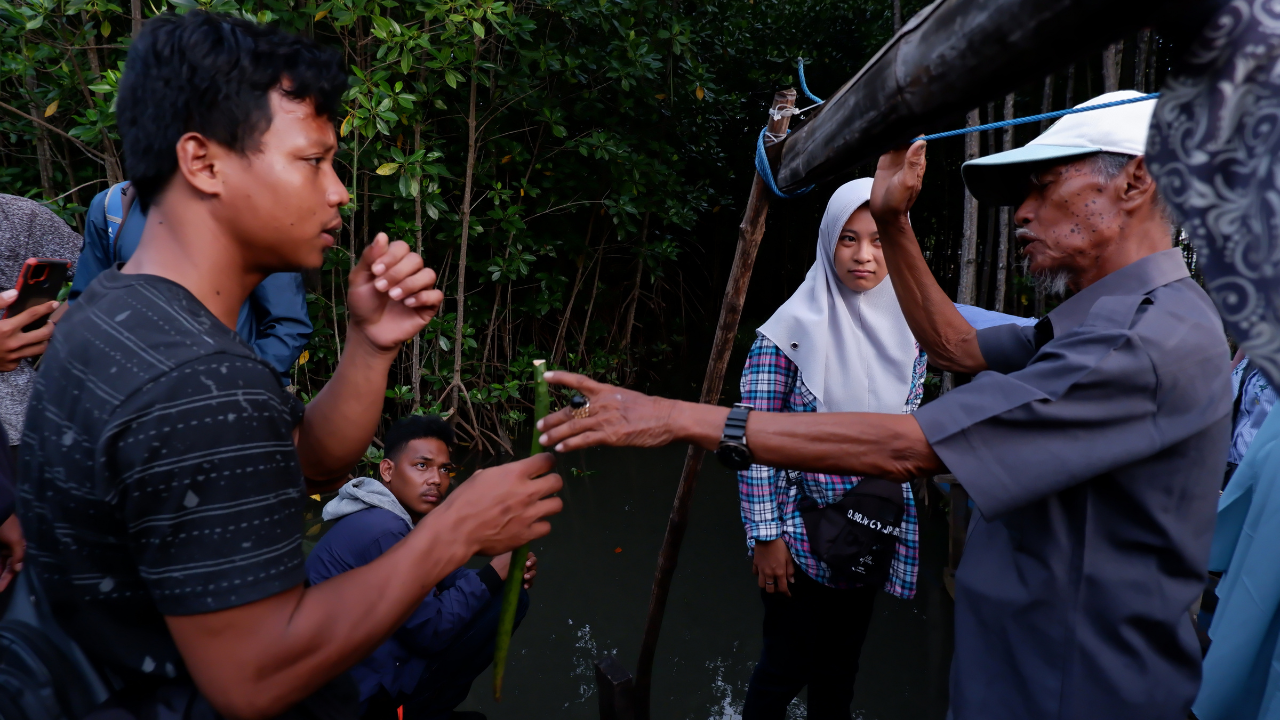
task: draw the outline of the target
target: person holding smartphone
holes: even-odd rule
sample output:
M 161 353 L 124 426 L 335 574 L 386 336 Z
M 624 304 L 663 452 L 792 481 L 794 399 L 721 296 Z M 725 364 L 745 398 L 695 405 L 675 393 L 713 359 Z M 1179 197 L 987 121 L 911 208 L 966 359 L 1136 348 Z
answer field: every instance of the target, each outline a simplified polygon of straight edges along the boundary
M 43 353 L 53 332 L 52 321 L 29 331 L 22 329 L 52 314 L 60 303 L 44 302 L 29 308 L 11 318 L 0 319 L 0 446 L 0 531 L 0 591 L 6 589 L 23 563 L 25 544 L 18 519 L 14 512 L 14 481 L 16 450 L 23 433 L 26 409 L 35 375 L 32 361 Z M 74 273 L 81 243 L 80 236 L 48 208 L 31 199 L 0 193 L 0 287 L 6 288 L 0 295 L 0 315 L 19 296 L 15 287 L 24 263 L 31 258 L 55 258 L 70 261 L 70 273 Z

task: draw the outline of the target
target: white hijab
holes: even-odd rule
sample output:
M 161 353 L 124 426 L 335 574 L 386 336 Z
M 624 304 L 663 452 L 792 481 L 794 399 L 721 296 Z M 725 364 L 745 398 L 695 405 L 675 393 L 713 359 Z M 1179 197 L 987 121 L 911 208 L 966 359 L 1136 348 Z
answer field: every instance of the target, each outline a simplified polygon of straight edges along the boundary
M 819 412 L 845 412 L 849 411 L 903 413 L 918 351 L 888 275 L 877 287 L 865 292 L 850 291 L 839 279 L 833 257 L 839 235 L 848 218 L 871 197 L 872 178 L 861 178 L 842 185 L 830 198 L 820 226 L 816 260 L 802 285 L 759 330 L 799 366 L 805 386 L 817 397 Z

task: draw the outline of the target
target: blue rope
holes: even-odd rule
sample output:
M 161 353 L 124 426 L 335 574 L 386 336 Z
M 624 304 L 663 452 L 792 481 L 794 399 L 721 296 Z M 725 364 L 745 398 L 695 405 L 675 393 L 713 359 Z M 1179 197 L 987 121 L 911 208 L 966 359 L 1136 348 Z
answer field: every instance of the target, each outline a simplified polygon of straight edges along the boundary
M 767 126 L 761 130 L 757 143 L 755 163 L 757 172 L 774 195 L 780 198 L 787 199 L 799 197 L 809 192 L 814 186 L 809 186 L 791 194 L 785 194 L 777 186 L 771 170 L 765 150 L 764 142 L 767 134 Z M 804 58 L 798 58 L 798 75 L 800 88 L 805 95 L 817 104 L 823 104 L 823 100 L 815 96 L 808 88 L 804 74 Z
M 1158 99 L 1161 93 L 1152 93 L 1143 96 L 1094 105 L 1090 105 L 1045 113 L 1022 118 L 1008 120 L 916 137 L 913 142 L 921 140 L 929 141 L 1042 121 L 1079 113 Z M 785 200 L 801 196 L 813 189 L 812 185 L 791 194 L 785 194 L 777 186 L 766 155 L 764 142 L 767 132 L 767 127 L 761 131 L 758 138 L 755 162 L 757 172 L 774 195 Z M 803 76 L 803 59 L 799 64 L 799 80 L 801 88 L 805 95 L 819 104 L 824 102 L 809 92 Z
M 755 163 L 757 172 L 772 193 L 776 196 L 783 199 L 789 199 L 801 196 L 813 189 L 813 185 L 802 189 L 790 194 L 783 193 L 776 184 L 766 155 L 764 142 L 767 132 L 767 127 L 761 130 L 757 143 Z
M 807 97 L 817 104 L 823 104 L 825 101 L 815 96 L 809 89 L 805 81 L 804 68 L 804 61 L 802 57 L 798 61 L 798 75 L 800 87 L 805 96 Z
M 1045 113 L 1022 118 L 1005 120 L 987 124 L 917 137 L 912 142 L 921 140 L 929 141 L 1018 125 L 1059 118 L 1068 115 L 1156 99 L 1160 97 L 1160 93 L 1152 93 L 1143 96 L 1094 105 L 1090 105 Z

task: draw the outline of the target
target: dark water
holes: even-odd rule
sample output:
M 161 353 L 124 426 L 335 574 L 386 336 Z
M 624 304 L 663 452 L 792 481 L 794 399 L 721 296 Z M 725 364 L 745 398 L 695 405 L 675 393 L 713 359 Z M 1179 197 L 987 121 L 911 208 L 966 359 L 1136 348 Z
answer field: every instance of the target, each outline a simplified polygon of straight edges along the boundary
M 530 612 L 513 639 L 502 704 L 492 700 L 490 671 L 478 678 L 462 710 L 482 710 L 493 720 L 539 718 L 598 718 L 593 660 L 604 653 L 616 653 L 626 667 L 634 669 L 656 560 L 685 453 L 684 446 L 657 450 L 595 449 L 560 461 L 566 480 L 564 513 L 554 520 L 551 535 L 533 544 L 540 563 Z M 686 536 L 670 598 L 655 667 L 653 713 L 654 719 L 725 720 L 740 717 L 746 687 L 761 645 L 762 608 L 745 549 L 734 476 L 709 458 L 700 476 Z M 922 510 L 922 569 L 917 597 L 906 602 L 881 593 L 862 655 L 853 715 L 864 720 L 933 720 L 945 717 L 947 675 L 951 653 L 951 600 L 941 582 L 946 550 L 945 517 L 935 504 Z M 793 703 L 791 717 L 804 718 L 803 704 Z

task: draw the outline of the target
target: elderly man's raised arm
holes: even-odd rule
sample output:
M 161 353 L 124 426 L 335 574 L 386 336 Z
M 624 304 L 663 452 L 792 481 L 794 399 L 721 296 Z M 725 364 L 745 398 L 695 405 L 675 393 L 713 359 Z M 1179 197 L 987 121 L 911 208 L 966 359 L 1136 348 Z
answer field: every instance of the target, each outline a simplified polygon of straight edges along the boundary
M 978 345 L 976 330 L 963 318 L 950 299 L 937 283 L 922 254 L 908 215 L 909 211 L 920 191 L 925 170 L 925 143 L 921 140 L 910 147 L 891 151 L 880 158 L 870 201 L 870 210 L 876 221 L 885 259 L 895 292 L 908 324 L 933 365 L 952 372 L 976 373 L 988 368 Z

